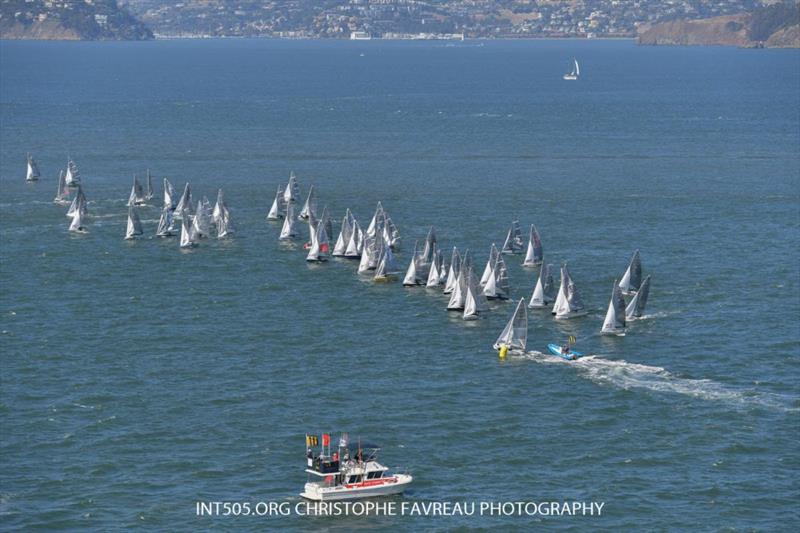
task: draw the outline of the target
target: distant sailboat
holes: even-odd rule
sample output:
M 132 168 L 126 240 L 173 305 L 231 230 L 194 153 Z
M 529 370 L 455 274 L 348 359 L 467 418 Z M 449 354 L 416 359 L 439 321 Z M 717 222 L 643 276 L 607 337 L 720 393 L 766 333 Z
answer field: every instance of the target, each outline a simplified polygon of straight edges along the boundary
M 536 225 L 531 225 L 529 235 L 529 240 L 525 259 L 522 266 L 537 266 L 542 264 L 543 260 L 543 250 L 540 236 L 535 226 Z
M 193 215 L 193 202 L 190 184 L 187 181 L 183 192 L 175 208 L 175 214 L 176 218 L 182 218 L 185 214 L 190 216 Z
M 378 263 L 375 269 L 375 274 L 372 279 L 377 282 L 388 282 L 396 280 L 398 272 L 391 247 L 384 243 L 380 251 L 380 255 Z
M 502 254 L 497 254 L 489 276 L 482 292 L 488 299 L 508 299 L 510 296 L 510 286 L 507 266 Z
M 79 184 L 78 187 L 77 192 L 70 205 L 66 214 L 67 217 L 74 217 L 76 212 L 81 212 L 82 216 L 86 215 L 88 210 L 87 205 L 87 201 L 82 188 Z
M 292 239 L 297 236 L 296 225 L 296 220 L 294 214 L 294 207 L 291 203 L 287 203 L 285 209 L 285 216 L 283 226 L 278 240 L 285 240 Z
M 137 206 L 145 204 L 145 195 L 144 190 L 137 177 L 134 174 L 132 187 L 127 204 L 129 206 Z
M 511 225 L 501 251 L 502 254 L 517 254 L 522 251 L 524 244 L 522 239 L 520 226 L 518 220 L 514 220 Z
M 296 178 L 294 172 L 291 172 L 289 180 L 286 187 L 284 191 L 284 203 L 288 204 L 290 203 L 294 203 L 297 201 L 299 194 L 299 186 Z
M 312 185 L 309 190 L 305 203 L 298 217 L 302 220 L 308 220 L 311 216 L 316 217 L 317 211 L 317 200 L 315 187 Z
M 37 164 L 33 158 L 29 153 L 27 156 L 27 166 L 26 181 L 30 182 L 37 181 L 40 176 L 40 172 Z
M 163 182 L 164 194 L 164 208 L 168 209 L 173 213 L 177 208 L 177 204 L 178 202 L 174 188 L 167 178 L 164 178 Z
M 461 267 L 461 257 L 456 247 L 453 247 L 450 264 L 443 292 L 445 294 L 451 294 L 454 290 L 457 283 L 458 277 Z
M 489 309 L 487 300 L 480 287 L 471 267 L 468 269 L 466 285 L 467 287 L 467 292 L 465 300 L 463 316 L 463 320 L 470 320 L 477 319 L 480 314 L 485 313 Z
M 151 200 L 155 196 L 155 192 L 153 186 L 152 176 L 150 171 L 148 168 L 146 172 L 147 178 L 146 180 L 147 184 L 145 196 L 145 200 Z
M 462 259 L 462 263 L 452 292 L 447 306 L 447 310 L 452 311 L 459 311 L 464 310 L 466 302 L 467 292 L 467 275 L 472 271 L 471 266 L 468 260 L 468 251 L 466 251 Z
M 161 237 L 169 237 L 174 236 L 173 231 L 174 231 L 173 222 L 173 211 L 169 207 L 165 206 L 162 210 L 156 232 L 156 236 Z
M 648 299 L 650 287 L 650 281 L 651 277 L 648 275 L 643 281 L 637 292 L 628 304 L 625 310 L 625 316 L 627 321 L 635 320 L 641 318 L 644 314 L 645 307 Z
M 437 241 L 435 230 L 433 226 L 431 226 L 425 240 L 425 244 L 422 253 L 422 259 L 424 264 L 430 265 L 433 263 Z M 425 274 L 427 275 L 427 271 Z
M 58 189 L 57 194 L 54 198 L 53 203 L 60 205 L 66 205 L 70 203 L 69 197 L 70 195 L 70 189 L 66 186 L 64 176 L 63 170 L 59 171 L 58 184 Z
M 327 261 L 329 252 L 329 240 L 325 224 L 320 221 L 312 232 L 311 245 L 305 261 L 314 262 L 320 262 Z
M 353 228 L 353 218 L 350 209 L 348 208 L 342 220 L 340 231 L 332 252 L 331 255 L 335 257 L 341 257 L 345 256 L 352 234 Z
M 426 282 L 426 288 L 438 288 L 442 283 L 443 276 L 442 272 L 443 262 L 443 258 L 441 252 L 435 243 L 433 246 L 433 257 Z
M 87 231 L 84 221 L 85 216 L 84 212 L 80 208 L 73 213 L 71 224 L 68 229 L 71 232 L 86 233 Z
M 211 218 L 216 228 L 218 238 L 222 238 L 227 237 L 233 234 L 233 226 L 231 220 L 230 212 L 224 200 L 224 194 L 222 189 L 219 189 L 215 205 L 212 211 Z
M 490 249 L 490 255 L 480 280 L 479 283 L 481 287 L 485 287 L 490 278 L 493 274 L 493 268 L 499 252 L 493 242 Z
M 377 268 L 382 250 L 384 248 L 384 244 L 382 240 L 382 235 L 379 233 L 374 236 L 365 235 L 363 247 L 359 265 L 358 272 L 362 274 Z
M 76 187 L 80 184 L 81 180 L 77 167 L 73 160 L 68 159 L 66 171 L 65 176 L 65 183 L 67 187 Z
M 190 220 L 191 217 L 188 212 L 184 211 L 181 215 L 181 227 L 180 242 L 179 244 L 180 248 L 190 248 L 195 246 L 195 238 Z
M 353 216 L 352 223 L 352 230 L 349 242 L 348 241 L 344 256 L 351 259 L 357 259 L 361 258 L 364 245 L 364 234 L 355 218 Z
M 192 217 L 192 221 L 193 239 L 208 238 L 211 234 L 211 214 L 208 206 L 208 202 L 203 200 L 198 200 L 197 207 L 194 217 Z
M 561 267 L 561 285 L 552 312 L 556 319 L 567 319 L 586 315 L 587 312 L 576 286 L 572 280 L 566 264 Z
M 503 346 L 509 350 L 514 351 L 524 352 L 526 348 L 528 328 L 527 312 L 524 298 L 521 298 L 512 316 L 496 341 L 493 348 L 500 351 Z
M 267 215 L 267 220 L 277 220 L 283 217 L 286 209 L 285 208 L 286 203 L 284 199 L 284 190 L 283 186 L 278 186 L 276 194 L 274 200 L 270 209 Z
M 131 205 L 129 207 L 125 240 L 133 240 L 135 236 L 144 234 L 138 211 L 135 206 Z
M 624 335 L 626 325 L 625 308 L 625 302 L 621 290 L 617 284 L 617 280 L 614 280 L 614 283 L 611 297 L 608 308 L 602 328 L 601 333 L 605 335 Z
M 624 295 L 634 295 L 638 290 L 642 280 L 642 268 L 639 250 L 636 250 L 633 255 L 625 272 L 619 283 L 619 287 Z
M 418 249 L 418 242 L 415 243 L 410 262 L 405 274 L 402 285 L 406 287 L 421 285 L 424 282 L 418 274 L 418 268 L 420 264 L 422 256 Z
M 580 68 L 577 59 L 574 59 L 574 65 L 571 72 L 567 74 L 564 74 L 563 78 L 564 80 L 573 81 L 578 79 L 580 75 Z
M 552 265 L 544 263 L 541 267 L 538 279 L 529 304 L 529 308 L 545 308 L 554 302 L 556 295 L 554 281 L 552 274 Z

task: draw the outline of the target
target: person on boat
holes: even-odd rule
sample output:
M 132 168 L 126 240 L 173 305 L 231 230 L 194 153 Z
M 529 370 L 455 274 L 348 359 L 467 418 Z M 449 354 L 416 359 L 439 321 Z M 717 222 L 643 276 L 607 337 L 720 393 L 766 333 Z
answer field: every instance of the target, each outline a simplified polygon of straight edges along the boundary
M 569 355 L 570 351 L 570 347 L 569 344 L 561 346 L 561 350 L 562 354 L 567 355 Z
M 307 461 L 308 467 L 313 467 L 313 461 L 314 459 L 313 452 L 310 447 L 307 450 Z
M 338 452 L 334 452 L 332 458 L 333 462 L 335 463 L 339 461 L 339 456 Z

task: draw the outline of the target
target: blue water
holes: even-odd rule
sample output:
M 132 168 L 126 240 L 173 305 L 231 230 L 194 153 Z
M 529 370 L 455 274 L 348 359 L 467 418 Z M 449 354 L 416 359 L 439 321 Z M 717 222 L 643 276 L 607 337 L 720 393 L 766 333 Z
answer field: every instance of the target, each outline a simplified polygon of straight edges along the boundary
M 161 530 L 233 529 L 476 528 L 790 530 L 800 522 L 800 391 L 800 55 L 799 51 L 638 47 L 631 42 L 335 42 L 211 40 L 137 43 L 0 43 L 0 522 L 4 529 L 103 530 L 132 526 Z M 446 298 L 431 291 L 373 284 L 345 260 L 307 266 L 301 248 L 278 244 L 279 226 L 264 221 L 276 188 L 294 170 L 304 193 L 312 183 L 338 219 L 349 206 L 364 225 L 381 199 L 402 233 L 401 264 L 433 224 L 444 247 L 471 248 L 481 271 L 492 242 L 501 243 L 512 217 L 538 225 L 548 263 L 567 262 L 590 312 L 587 318 L 556 322 L 546 313 L 530 313 L 529 355 L 500 361 L 490 348 L 514 306 L 498 302 L 484 319 L 469 324 L 445 310 Z M 196 518 L 196 500 L 297 502 L 304 481 L 304 433 L 342 430 L 380 444 L 385 464 L 407 468 L 416 480 L 401 501 L 605 501 L 602 517 Z M 190 180 L 196 198 L 223 187 L 238 232 L 231 241 L 208 240 L 187 253 L 174 240 L 153 239 L 158 209 L 141 210 L 148 239 L 123 242 L 129 181 L 147 168 L 181 188 Z M 653 279 L 646 320 L 634 323 L 623 339 L 597 336 L 611 291 L 634 249 L 641 249 L 645 273 Z M 68 235 L 65 208 L 52 204 L 58 171 L 70 155 L 80 166 L 91 215 L 88 235 Z M 589 359 L 572 364 L 539 353 L 572 332 Z M 514 298 L 530 297 L 536 273 L 509 259 Z M 38 158 L 43 175 L 37 184 L 24 183 L 25 152 Z M 560 80 L 575 56 L 585 74 L 578 83 Z

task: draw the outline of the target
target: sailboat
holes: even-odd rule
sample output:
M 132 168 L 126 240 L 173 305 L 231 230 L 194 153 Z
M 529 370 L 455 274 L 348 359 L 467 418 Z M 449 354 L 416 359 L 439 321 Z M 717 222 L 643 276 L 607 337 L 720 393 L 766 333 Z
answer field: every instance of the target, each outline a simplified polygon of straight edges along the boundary
M 287 203 L 285 209 L 285 217 L 281 232 L 279 236 L 279 240 L 285 240 L 292 239 L 297 236 L 296 227 L 296 220 L 294 214 L 294 207 L 291 203 Z
M 146 178 L 147 186 L 145 196 L 145 200 L 151 200 L 155 196 L 155 192 L 153 186 L 151 171 L 148 168 L 146 172 L 147 180 Z
M 351 237 L 353 228 L 352 223 L 352 215 L 350 210 L 348 207 L 341 223 L 340 231 L 333 249 L 331 255 L 335 257 L 342 257 L 344 256 Z
M 418 275 L 417 271 L 421 258 L 421 254 L 418 250 L 418 242 L 415 241 L 415 243 L 410 262 L 405 274 L 402 285 L 406 287 L 421 285 L 422 281 Z
M 576 286 L 570 276 L 566 262 L 561 268 L 561 285 L 552 312 L 556 319 L 567 319 L 586 315 L 587 312 Z
M 197 207 L 195 214 L 192 218 L 193 239 L 195 240 L 209 237 L 211 233 L 211 215 L 208 206 L 207 200 L 203 199 L 198 200 Z
M 630 321 L 638 319 L 643 316 L 649 294 L 651 277 L 648 275 L 641 284 L 639 289 L 629 303 L 625 309 L 625 318 Z
M 164 178 L 163 182 L 164 196 L 164 208 L 168 209 L 172 212 L 176 211 L 177 205 L 177 200 L 174 188 L 167 178 Z
M 278 220 L 284 216 L 285 210 L 284 190 L 283 186 L 279 185 L 273 202 L 271 207 L 267 215 L 267 220 Z
M 234 232 L 233 225 L 231 221 L 230 211 L 225 206 L 216 224 L 217 232 L 217 238 L 221 238 L 230 237 Z
M 617 284 L 617 280 L 615 279 L 608 308 L 601 331 L 602 335 L 616 335 L 620 336 L 624 335 L 626 325 L 625 308 L 625 302 L 621 290 Z
M 426 282 L 426 288 L 438 288 L 442 283 L 443 273 L 442 275 L 443 259 L 441 252 L 435 243 L 433 246 L 433 257 Z
M 181 215 L 181 227 L 180 242 L 179 244 L 180 248 L 190 248 L 195 246 L 196 241 L 190 220 L 191 216 L 185 210 Z
M 30 182 L 37 181 L 40 176 L 40 172 L 37 164 L 33 158 L 29 153 L 27 156 L 27 166 L 26 181 Z
M 397 279 L 397 267 L 394 259 L 394 255 L 391 248 L 388 244 L 384 243 L 383 244 L 380 251 L 380 255 L 373 279 L 376 282 L 390 282 Z
M 88 232 L 84 223 L 85 214 L 83 210 L 77 209 L 72 216 L 72 220 L 70 225 L 68 229 L 71 232 L 84 233 Z
M 59 172 L 58 185 L 58 189 L 57 194 L 54 198 L 53 203 L 60 205 L 66 205 L 70 203 L 69 197 L 70 195 L 70 189 L 66 186 L 64 176 L 63 170 Z
M 571 72 L 567 74 L 564 74 L 563 79 L 569 81 L 573 81 L 578 79 L 580 75 L 580 70 L 579 65 L 577 59 L 574 59 L 574 65 Z
M 482 291 L 485 296 L 490 299 L 508 299 L 510 296 L 510 286 L 507 266 L 501 253 L 495 256 L 495 261 L 491 268 L 490 274 Z
M 495 244 L 493 242 L 490 251 L 490 255 L 482 275 L 479 283 L 481 287 L 485 287 L 489 279 L 493 272 L 493 267 L 499 254 Z
M 453 247 L 450 264 L 443 292 L 445 294 L 451 294 L 454 290 L 457 283 L 458 276 L 461 268 L 461 257 L 456 247 Z
M 65 183 L 67 187 L 77 187 L 80 183 L 81 179 L 76 165 L 72 159 L 68 159 L 66 171 L 65 176 Z
M 541 240 L 538 231 L 534 225 L 531 225 L 529 235 L 529 240 L 523 266 L 537 266 L 542 264 L 543 260 L 543 250 Z
M 215 204 L 211 215 L 213 223 L 217 225 L 224 215 L 228 210 L 227 206 L 224 200 L 224 194 L 223 189 L 218 189 L 218 192 Z
M 162 210 L 156 232 L 156 236 L 161 237 L 169 237 L 174 236 L 173 231 L 174 231 L 173 222 L 173 211 L 168 206 L 164 206 Z
M 298 217 L 299 219 L 304 220 L 308 220 L 312 216 L 316 217 L 317 209 L 317 200 L 315 188 L 312 184 L 309 190 L 305 203 Z
M 290 203 L 294 203 L 297 201 L 299 194 L 299 186 L 296 178 L 294 172 L 291 172 L 289 180 L 283 194 L 284 203 L 288 204 Z
M 125 240 L 133 240 L 135 236 L 144 234 L 138 211 L 135 206 L 131 205 L 129 207 Z
M 524 244 L 522 239 L 520 226 L 518 220 L 513 220 L 508 232 L 501 251 L 502 254 L 516 254 L 521 252 Z
M 321 220 L 311 232 L 311 245 L 305 261 L 314 262 L 320 262 L 327 261 L 329 250 L 329 240 L 325 225 Z
M 529 304 L 529 308 L 547 308 L 555 299 L 555 291 L 554 280 L 552 274 L 552 264 L 542 264 L 538 279 Z
M 493 346 L 495 350 L 499 350 L 502 357 L 504 354 L 504 349 L 512 351 L 525 352 L 527 340 L 528 327 L 527 312 L 524 298 L 521 298 L 513 314 Z
M 145 194 L 143 189 L 136 176 L 134 174 L 132 187 L 127 204 L 129 206 L 137 206 L 145 204 Z
M 190 184 L 187 181 L 183 192 L 175 208 L 176 218 L 182 218 L 184 214 L 189 215 L 189 216 L 193 215 L 193 204 Z
M 472 320 L 477 319 L 479 315 L 485 312 L 489 309 L 487 300 L 479 285 L 471 267 L 470 267 L 467 274 L 467 290 L 464 307 L 463 320 Z
M 464 258 L 462 258 L 462 263 L 452 292 L 447 307 L 447 311 L 459 311 L 464 310 L 466 302 L 467 290 L 467 276 L 470 271 L 471 273 L 471 266 L 466 259 L 468 252 L 465 252 Z
M 365 235 L 363 247 L 358 270 L 360 274 L 366 273 L 368 271 L 376 269 L 380 260 L 381 253 L 384 247 L 383 238 L 381 233 L 378 233 L 373 236 Z
M 357 259 L 361 258 L 364 245 L 364 234 L 355 218 L 353 216 L 352 223 L 352 232 L 344 254 L 345 257 L 351 259 Z
M 431 226 L 425 240 L 425 244 L 422 253 L 422 258 L 423 264 L 430 265 L 433 263 L 437 241 L 435 230 L 433 226 Z M 425 274 L 427 275 L 427 271 Z
M 87 202 L 82 187 L 78 184 L 78 189 L 76 194 L 71 203 L 66 214 L 67 217 L 74 217 L 75 213 L 80 211 L 82 215 L 86 215 L 88 210 L 87 207 Z
M 623 276 L 619 283 L 620 288 L 624 295 L 632 295 L 636 293 L 640 286 L 642 278 L 642 268 L 639 250 L 636 250 L 633 255 Z

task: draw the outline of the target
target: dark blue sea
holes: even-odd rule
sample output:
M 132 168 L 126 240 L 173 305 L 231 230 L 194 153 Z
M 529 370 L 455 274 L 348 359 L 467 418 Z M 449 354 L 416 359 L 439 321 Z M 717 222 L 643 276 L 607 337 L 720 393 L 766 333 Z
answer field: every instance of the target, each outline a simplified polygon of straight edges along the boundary
M 800 518 L 800 51 L 723 48 L 640 47 L 629 41 L 341 42 L 246 40 L 194 40 L 133 43 L 0 42 L 0 530 L 110 530 L 132 527 L 165 531 L 227 530 L 486 529 L 794 531 Z M 348 206 L 365 226 L 380 199 L 402 233 L 397 259 L 405 268 L 414 244 L 433 225 L 444 248 L 470 249 L 481 272 L 492 243 L 501 244 L 512 220 L 538 225 L 547 263 L 567 262 L 590 314 L 565 322 L 531 311 L 527 355 L 500 360 L 491 348 L 515 304 L 494 302 L 485 318 L 470 323 L 445 310 L 447 298 L 434 291 L 371 282 L 349 260 L 307 265 L 301 243 L 279 244 L 280 225 L 265 221 L 275 190 L 293 170 L 305 195 L 311 184 L 338 221 Z M 196 501 L 297 503 L 305 480 L 304 434 L 341 431 L 381 445 L 383 463 L 409 471 L 416 479 L 399 502 L 605 501 L 602 516 L 197 517 Z M 234 239 L 203 241 L 191 251 L 180 251 L 176 239 L 154 239 L 158 207 L 142 207 L 145 238 L 124 242 L 129 184 L 150 168 L 159 197 L 164 176 L 180 189 L 190 181 L 196 199 L 223 187 L 236 229 Z M 631 324 L 625 337 L 599 336 L 613 283 L 637 248 L 652 283 L 646 318 Z M 58 173 L 70 156 L 80 168 L 89 210 L 89 234 L 70 235 L 64 206 L 53 205 Z M 513 298 L 529 297 L 537 277 L 517 256 L 508 259 Z M 572 364 L 540 353 L 571 333 L 589 358 Z M 24 183 L 27 152 L 40 161 L 41 181 Z M 576 57 L 583 75 L 576 83 L 562 80 Z

